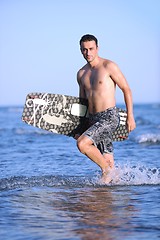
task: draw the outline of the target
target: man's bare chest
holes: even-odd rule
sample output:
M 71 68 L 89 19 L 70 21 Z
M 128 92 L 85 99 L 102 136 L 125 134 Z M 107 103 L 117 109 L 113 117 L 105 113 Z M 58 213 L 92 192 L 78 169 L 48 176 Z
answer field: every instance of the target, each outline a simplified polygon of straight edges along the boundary
M 109 76 L 107 76 L 106 72 L 94 71 L 91 72 L 91 71 L 88 72 L 86 72 L 83 76 L 82 80 L 83 84 L 85 87 L 94 88 L 98 87 L 99 85 L 103 85 L 107 83 L 109 79 L 108 80 Z

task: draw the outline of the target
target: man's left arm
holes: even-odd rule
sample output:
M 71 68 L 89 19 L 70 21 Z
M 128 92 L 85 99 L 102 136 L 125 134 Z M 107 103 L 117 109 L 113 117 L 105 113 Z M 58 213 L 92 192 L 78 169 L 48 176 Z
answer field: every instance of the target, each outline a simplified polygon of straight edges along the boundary
M 136 125 L 134 118 L 133 111 L 133 106 L 132 93 L 130 88 L 124 76 L 118 67 L 115 63 L 111 62 L 109 67 L 110 71 L 111 77 L 118 86 L 122 91 L 123 93 L 126 106 L 127 112 L 127 124 L 128 130 L 129 132 L 135 129 Z
M 121 90 L 123 91 L 124 97 L 125 102 L 127 111 L 127 122 L 128 130 L 129 132 L 135 129 L 136 126 L 133 113 L 133 107 L 132 94 L 130 89 L 129 86 L 127 87 L 122 87 Z

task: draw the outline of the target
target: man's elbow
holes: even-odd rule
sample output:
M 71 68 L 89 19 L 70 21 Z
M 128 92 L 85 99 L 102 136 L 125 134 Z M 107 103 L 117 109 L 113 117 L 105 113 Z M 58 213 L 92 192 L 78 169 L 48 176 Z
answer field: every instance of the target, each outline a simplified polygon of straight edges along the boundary
M 122 89 L 122 90 L 125 95 L 132 95 L 132 94 L 131 90 L 129 86 L 125 87 Z

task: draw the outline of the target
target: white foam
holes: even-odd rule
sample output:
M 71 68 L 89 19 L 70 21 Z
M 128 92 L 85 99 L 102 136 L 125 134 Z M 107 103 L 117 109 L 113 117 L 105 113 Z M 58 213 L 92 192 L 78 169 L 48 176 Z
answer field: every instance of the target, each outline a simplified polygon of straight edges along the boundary
M 115 170 L 113 170 L 110 174 L 111 179 L 112 177 L 112 181 L 110 185 L 155 185 L 160 184 L 160 168 L 148 168 L 144 166 L 130 166 L 129 164 L 125 164 L 127 165 L 116 166 Z M 104 180 L 103 183 L 99 178 L 99 183 L 101 184 L 105 184 Z
M 146 134 L 143 134 L 137 137 L 137 139 L 138 143 L 160 143 L 160 134 L 155 134 L 150 133 Z

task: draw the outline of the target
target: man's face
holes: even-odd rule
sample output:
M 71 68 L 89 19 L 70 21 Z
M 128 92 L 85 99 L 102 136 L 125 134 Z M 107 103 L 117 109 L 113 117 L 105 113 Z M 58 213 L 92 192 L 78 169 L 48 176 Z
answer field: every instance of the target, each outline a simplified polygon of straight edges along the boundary
M 89 41 L 85 42 L 82 42 L 81 45 L 81 52 L 83 56 L 86 60 L 88 62 L 92 62 L 98 55 L 98 47 L 96 45 L 95 41 Z

